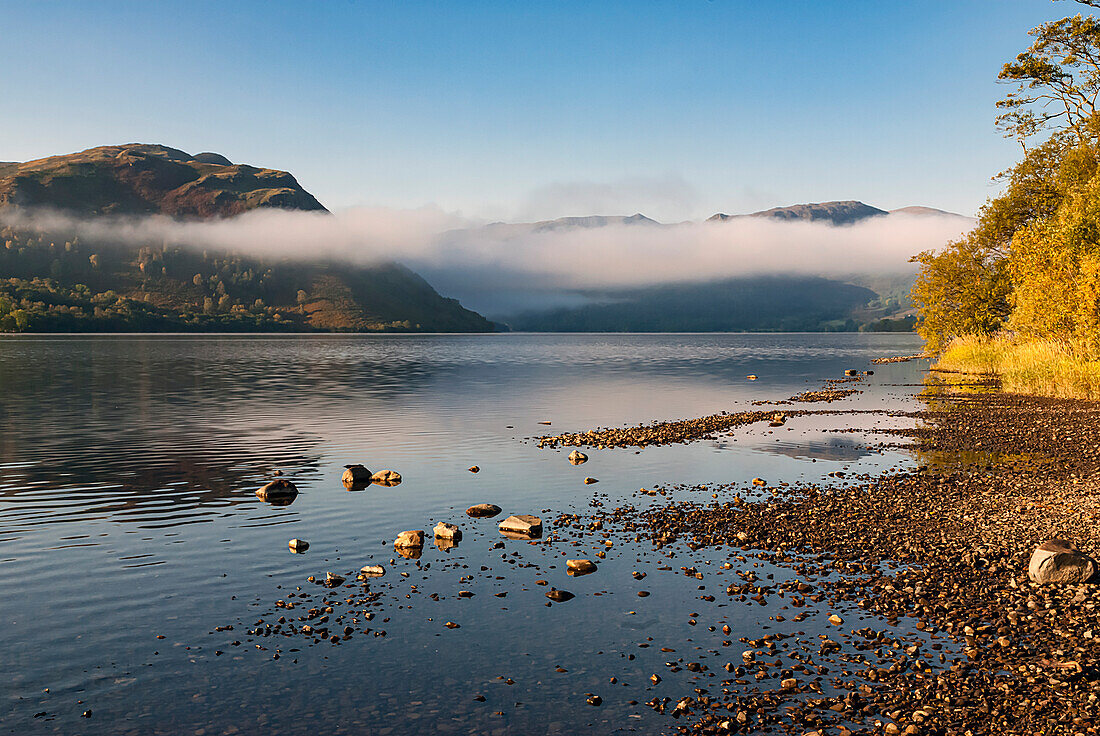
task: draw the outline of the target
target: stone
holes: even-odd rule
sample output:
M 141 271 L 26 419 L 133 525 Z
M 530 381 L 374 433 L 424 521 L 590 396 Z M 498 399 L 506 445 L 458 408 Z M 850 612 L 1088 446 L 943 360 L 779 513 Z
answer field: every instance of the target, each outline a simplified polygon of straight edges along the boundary
M 325 581 L 323 583 L 324 586 L 329 587 L 336 587 L 342 584 L 346 579 L 342 576 L 331 572 L 327 572 Z
M 394 541 L 395 548 L 419 548 L 423 547 L 425 534 L 423 530 L 411 530 L 401 532 Z
M 567 591 L 551 588 L 551 590 L 546 593 L 546 597 L 555 602 L 565 602 L 573 599 L 575 595 Z
M 567 573 L 573 575 L 583 575 L 592 573 L 597 570 L 597 565 L 593 561 L 586 559 L 571 559 L 567 561 Z
M 831 624 L 839 626 L 843 623 L 842 618 L 836 614 L 833 614 L 829 616 L 828 620 Z
M 1097 573 L 1097 563 L 1090 557 L 1079 551 L 1073 543 L 1063 539 L 1051 539 L 1040 545 L 1034 552 L 1030 560 L 1028 571 L 1030 580 L 1037 583 L 1068 583 L 1072 584 L 1089 582 L 1095 578 Z
M 757 477 L 752 480 L 752 484 L 755 486 L 762 487 L 767 485 L 767 481 L 761 478 Z
M 754 374 L 750 374 L 746 376 L 747 380 L 753 381 L 758 380 L 758 376 Z
M 542 531 L 542 523 L 541 519 L 532 515 L 523 514 L 510 516 L 499 524 L 499 531 L 534 537 L 540 536 Z
M 478 518 L 486 518 L 495 516 L 501 513 L 501 507 L 488 503 L 481 503 L 470 507 L 466 510 L 466 514 L 471 517 Z
M 782 682 L 780 684 L 782 690 L 793 690 L 797 689 L 798 685 L 797 679 L 793 678 L 787 678 L 780 681 Z
M 585 485 L 590 484 L 599 483 L 598 479 L 590 477 L 586 477 L 584 480 Z
M 401 475 L 395 471 L 391 470 L 381 470 L 371 475 L 370 480 L 374 484 L 391 487 L 400 484 L 402 480 Z
M 568 458 L 571 463 L 575 465 L 579 465 L 585 463 L 589 459 L 587 455 L 577 450 L 573 450 L 569 455 Z
M 475 465 L 468 468 L 469 472 L 474 473 L 478 473 L 480 470 L 479 466 Z
M 379 577 L 385 575 L 385 568 L 381 565 L 366 565 L 360 569 L 360 577 Z
M 458 541 L 462 539 L 462 532 L 460 528 L 453 524 L 445 522 L 440 522 L 433 528 L 433 533 L 436 538 L 447 539 Z
M 295 485 L 286 479 L 276 479 L 264 485 L 255 492 L 257 497 L 263 501 L 276 503 L 281 501 L 288 502 L 293 500 L 299 493 Z
M 345 465 L 345 470 L 342 476 L 342 482 L 347 485 L 369 484 L 371 481 L 371 471 L 361 464 Z
M 295 538 L 289 541 L 288 545 L 291 551 L 297 553 L 302 553 L 309 549 L 309 544 L 307 541 Z
M 855 369 L 846 369 L 844 373 L 846 377 L 847 376 L 857 376 L 859 375 L 859 371 Z

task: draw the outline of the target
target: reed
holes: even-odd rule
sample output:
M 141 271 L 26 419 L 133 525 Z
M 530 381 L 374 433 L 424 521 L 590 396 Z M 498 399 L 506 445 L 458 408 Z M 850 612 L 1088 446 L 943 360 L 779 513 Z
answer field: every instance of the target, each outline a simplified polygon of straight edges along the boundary
M 1000 335 L 987 338 L 972 336 L 957 338 L 948 345 L 935 365 L 937 369 L 979 375 L 995 375 L 1000 381 L 1003 390 L 1007 392 L 1066 398 L 1100 400 L 1100 361 L 1089 359 L 1082 348 L 1068 341 L 1034 339 L 1011 335 Z

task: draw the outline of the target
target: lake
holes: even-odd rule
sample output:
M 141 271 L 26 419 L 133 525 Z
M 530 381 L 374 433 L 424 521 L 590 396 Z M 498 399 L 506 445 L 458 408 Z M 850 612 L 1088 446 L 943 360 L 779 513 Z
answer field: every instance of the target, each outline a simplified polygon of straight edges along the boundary
M 534 513 L 548 525 L 559 514 L 664 501 L 636 493 L 642 487 L 711 501 L 706 484 L 735 484 L 748 492 L 756 475 L 777 483 L 837 482 L 829 473 L 874 473 L 915 463 L 909 451 L 875 446 L 897 440 L 876 431 L 913 422 L 884 412 L 915 409 L 925 361 L 871 366 L 872 358 L 920 352 L 915 334 L 819 334 L 243 336 L 23 336 L 0 339 L 0 663 L 7 674 L 0 719 L 6 733 L 147 734 L 662 733 L 676 724 L 643 704 L 654 697 L 690 695 L 692 671 L 668 672 L 667 660 L 709 657 L 724 663 L 721 625 L 731 626 L 733 639 L 799 626 L 773 620 L 781 606 L 699 601 L 700 579 L 679 574 L 680 565 L 726 561 L 726 551 L 677 549 L 672 560 L 645 543 L 579 535 L 534 543 L 503 538 L 495 527 L 506 514 Z M 590 462 L 575 468 L 563 449 L 538 449 L 539 435 L 751 409 L 753 401 L 785 399 L 850 369 L 875 370 L 852 397 L 828 404 L 799 404 L 789 408 L 859 410 L 863 413 L 796 417 L 779 429 L 750 424 L 716 440 L 647 449 L 586 449 Z M 335 642 L 281 634 L 274 621 L 327 607 L 355 632 Z M 339 479 L 347 463 L 401 472 L 401 485 L 347 491 Z M 263 503 L 253 493 L 279 471 L 302 491 L 288 507 Z M 430 538 L 419 560 L 394 555 L 393 539 L 406 529 L 426 529 Z M 460 525 L 465 538 L 450 550 L 431 544 L 431 528 L 440 520 Z M 565 557 L 595 558 L 603 550 L 598 573 L 575 578 L 565 575 Z M 463 510 L 484 501 L 504 507 L 497 519 L 468 519 Z M 349 588 L 326 589 L 306 581 L 330 571 L 347 576 Z M 358 584 L 353 574 L 368 563 L 386 566 L 386 576 Z M 550 606 L 540 579 L 577 597 Z M 704 584 L 723 599 L 721 571 L 708 569 Z M 309 540 L 308 553 L 291 554 L 290 538 Z M 792 573 L 747 561 L 760 576 Z M 275 603 L 296 600 L 293 611 Z

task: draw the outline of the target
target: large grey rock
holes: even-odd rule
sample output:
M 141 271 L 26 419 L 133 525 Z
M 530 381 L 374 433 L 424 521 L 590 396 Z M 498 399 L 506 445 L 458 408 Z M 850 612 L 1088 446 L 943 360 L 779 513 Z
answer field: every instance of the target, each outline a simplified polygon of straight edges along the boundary
M 298 490 L 294 484 L 287 480 L 283 479 L 277 479 L 264 485 L 255 492 L 258 498 L 263 501 L 272 502 L 286 502 L 294 499 L 298 494 Z
M 345 466 L 346 469 L 342 475 L 342 481 L 345 486 L 351 487 L 368 485 L 371 481 L 371 471 L 359 463 Z
M 1032 581 L 1038 583 L 1079 583 L 1088 582 L 1097 576 L 1097 562 L 1078 550 L 1072 542 L 1060 539 L 1052 539 L 1043 543 L 1034 551 L 1029 564 L 1029 576 Z
M 401 532 L 394 541 L 395 548 L 419 548 L 423 546 L 424 542 L 424 530 L 411 530 Z

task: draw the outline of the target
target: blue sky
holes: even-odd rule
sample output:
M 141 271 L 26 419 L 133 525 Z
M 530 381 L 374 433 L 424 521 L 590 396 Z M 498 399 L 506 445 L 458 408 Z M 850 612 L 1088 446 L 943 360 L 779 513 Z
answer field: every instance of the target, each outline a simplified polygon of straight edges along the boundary
M 1031 26 L 1084 8 L 1074 3 L 1021 0 L 739 2 L 732 0 L 660 2 L 398 2 L 4 2 L 0 2 L 3 115 L 0 119 L 0 160 L 24 160 L 106 144 L 138 141 L 163 143 L 195 153 L 212 149 L 236 161 L 290 170 L 330 208 L 364 205 L 414 207 L 430 204 L 471 216 L 506 219 L 643 211 L 667 221 L 809 201 L 856 198 L 887 209 L 916 203 L 971 214 L 996 190 L 989 177 L 1017 160 L 1020 149 L 993 129 L 994 103 L 1007 89 L 994 81 L 1001 64 L 1028 45 Z

